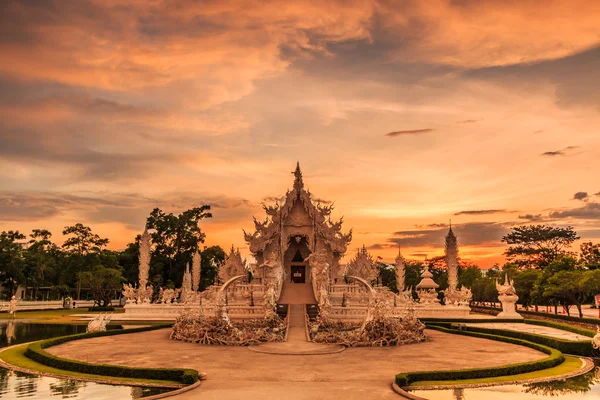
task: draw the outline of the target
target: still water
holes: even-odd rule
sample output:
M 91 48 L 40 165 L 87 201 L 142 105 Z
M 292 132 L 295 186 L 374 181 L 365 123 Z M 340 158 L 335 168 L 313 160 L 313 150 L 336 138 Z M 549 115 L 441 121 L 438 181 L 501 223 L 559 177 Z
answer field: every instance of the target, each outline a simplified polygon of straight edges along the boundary
M 526 400 L 539 399 L 549 397 L 557 397 L 563 400 L 600 400 L 600 367 L 597 366 L 595 370 L 581 376 L 564 380 L 550 382 L 526 384 L 522 385 L 507 385 L 483 388 L 463 389 L 441 390 L 422 390 L 410 391 L 412 393 L 430 400 L 476 400 L 480 399 L 491 400 Z
M 107 385 L 63 379 L 43 377 L 15 372 L 0 368 L 0 399 L 20 399 L 24 398 L 33 400 L 42 399 L 85 399 L 94 400 L 137 399 L 147 396 L 165 392 L 171 389 L 162 389 Z M 23 323 L 11 320 L 0 323 L 0 347 L 66 335 L 85 332 L 86 325 L 44 324 Z M 120 325 L 109 325 L 106 329 L 121 329 Z

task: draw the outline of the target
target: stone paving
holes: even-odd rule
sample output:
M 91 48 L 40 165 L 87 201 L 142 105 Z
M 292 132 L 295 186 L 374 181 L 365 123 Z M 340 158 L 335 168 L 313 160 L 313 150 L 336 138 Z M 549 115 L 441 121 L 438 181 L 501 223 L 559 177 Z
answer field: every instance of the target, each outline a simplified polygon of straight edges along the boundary
M 567 331 L 566 331 L 550 327 L 521 323 L 468 323 L 467 326 L 494 329 L 502 329 L 538 334 L 555 338 L 573 341 L 579 341 L 590 340 L 592 338 Z
M 530 361 L 547 357 L 543 353 L 524 347 L 506 343 L 433 331 L 428 331 L 429 338 L 427 342 L 389 348 L 350 348 L 340 353 L 308 356 L 296 355 L 278 355 L 257 353 L 243 347 L 204 346 L 169 339 L 170 329 L 130 334 L 95 338 L 65 343 L 47 350 L 58 356 L 94 363 L 114 364 L 141 367 L 188 367 L 207 373 L 207 379 L 199 388 L 176 397 L 176 399 L 230 399 L 251 398 L 296 400 L 330 398 L 359 399 L 398 399 L 398 395 L 392 392 L 390 385 L 396 373 L 422 370 L 471 368 L 503 365 L 511 363 Z

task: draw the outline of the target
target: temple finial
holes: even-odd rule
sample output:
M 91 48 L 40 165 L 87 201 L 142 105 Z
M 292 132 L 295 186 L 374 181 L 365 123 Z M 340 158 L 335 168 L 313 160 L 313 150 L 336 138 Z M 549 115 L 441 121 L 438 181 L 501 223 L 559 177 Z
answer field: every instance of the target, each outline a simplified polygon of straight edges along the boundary
M 295 170 L 293 173 L 295 177 L 294 185 L 294 189 L 297 191 L 303 190 L 304 186 L 302 177 L 302 173 L 299 165 L 299 161 L 297 161 L 297 165 Z

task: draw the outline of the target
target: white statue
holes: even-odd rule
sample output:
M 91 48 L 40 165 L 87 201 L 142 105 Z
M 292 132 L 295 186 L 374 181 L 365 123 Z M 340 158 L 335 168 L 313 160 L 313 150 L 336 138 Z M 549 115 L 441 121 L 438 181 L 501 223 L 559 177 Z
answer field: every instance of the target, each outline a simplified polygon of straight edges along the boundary
M 501 285 L 500 286 L 496 280 L 496 287 L 499 293 L 498 298 L 502 305 L 502 311 L 497 316 L 497 318 L 501 318 L 520 319 L 524 319 L 521 315 L 517 313 L 515 309 L 515 305 L 519 298 L 516 293 L 513 283 L 506 273 L 504 284 Z
M 600 349 L 600 326 L 598 325 L 596 325 L 597 331 L 596 335 L 592 338 L 592 345 L 595 350 Z
M 499 285 L 497 279 L 496 282 L 496 287 L 500 296 L 505 296 L 516 295 L 516 292 L 512 282 L 509 278 L 507 273 L 505 276 L 505 282 L 501 285 Z
M 95 332 L 106 331 L 106 325 L 110 322 L 111 318 L 111 315 L 107 314 L 99 314 L 98 316 L 93 319 L 89 322 L 87 327 L 86 332 Z
M 16 313 L 18 306 L 19 301 L 20 303 L 20 299 L 16 299 L 16 296 L 13 295 L 9 303 L 9 308 L 8 310 L 11 317 L 14 318 L 16 317 Z
M 127 299 L 127 303 L 130 303 L 134 301 L 136 297 L 136 289 L 130 284 L 125 284 L 124 283 L 122 292 L 123 296 Z
M 327 261 L 327 252 L 325 249 L 321 249 L 309 255 L 305 260 L 310 263 L 312 278 L 313 289 L 315 294 L 317 295 L 317 299 L 319 306 L 319 310 L 322 318 L 324 318 L 328 312 L 331 305 L 330 303 L 328 290 L 330 281 L 329 272 L 329 264 Z

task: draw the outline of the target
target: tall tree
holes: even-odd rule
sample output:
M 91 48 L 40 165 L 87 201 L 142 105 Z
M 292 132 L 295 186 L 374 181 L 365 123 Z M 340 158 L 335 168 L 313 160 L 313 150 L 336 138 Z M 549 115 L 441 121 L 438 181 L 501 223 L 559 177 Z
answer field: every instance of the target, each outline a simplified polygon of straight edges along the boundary
M 203 219 L 212 217 L 209 204 L 184 211 L 178 215 L 163 212 L 159 207 L 153 210 L 147 220 L 147 229 L 153 229 L 152 240 L 154 247 L 154 265 L 151 269 L 151 275 L 155 270 L 157 264 L 162 266 L 162 281 L 181 282 L 186 263 L 190 261 L 193 253 L 205 239 L 205 235 L 199 227 L 199 222 Z
M 593 244 L 592 242 L 585 242 L 580 245 L 580 262 L 582 266 L 588 269 L 600 269 L 600 243 Z
M 568 254 L 568 250 L 572 243 L 580 238 L 571 226 L 565 228 L 542 225 L 514 226 L 509 233 L 502 238 L 502 241 L 509 245 L 505 253 L 510 261 L 522 267 L 543 268 L 560 256 Z
M 9 288 L 7 295 L 9 298 L 13 295 L 17 285 L 25 281 L 25 277 L 22 270 L 23 256 L 23 245 L 17 241 L 27 238 L 18 231 L 4 231 L 0 233 L 0 281 L 3 287 Z
M 62 235 L 69 236 L 65 241 L 62 246 L 66 251 L 83 256 L 87 255 L 92 252 L 99 252 L 109 243 L 109 239 L 100 237 L 100 236 L 92 232 L 91 228 L 79 223 L 72 226 L 68 226 L 62 231 Z
M 57 276 L 58 264 L 61 258 L 60 251 L 57 245 L 51 241 L 52 233 L 45 229 L 34 229 L 30 235 L 29 245 L 24 254 L 23 272 L 26 278 L 26 283 L 35 289 L 41 286 L 53 286 L 57 284 L 56 280 Z

